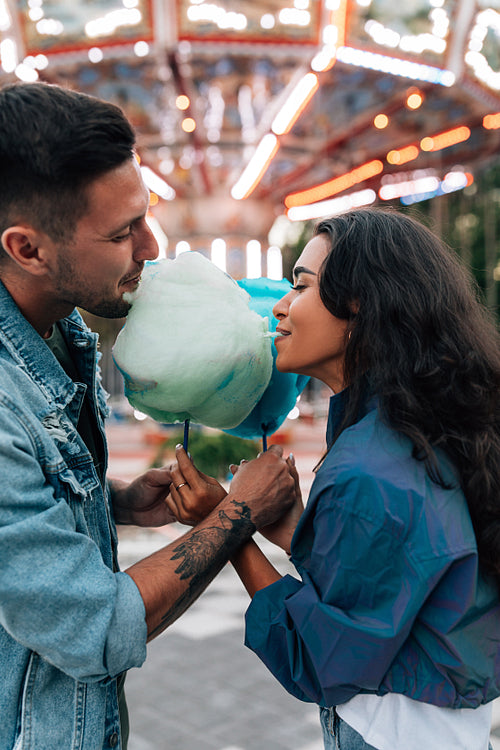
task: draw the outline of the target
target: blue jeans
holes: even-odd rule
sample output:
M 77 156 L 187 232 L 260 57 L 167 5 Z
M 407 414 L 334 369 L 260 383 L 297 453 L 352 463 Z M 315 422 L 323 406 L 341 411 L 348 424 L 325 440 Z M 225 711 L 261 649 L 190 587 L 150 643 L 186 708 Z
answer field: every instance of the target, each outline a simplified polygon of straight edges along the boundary
M 320 707 L 320 720 L 323 733 L 324 744 L 325 750 L 377 750 L 373 746 L 366 743 L 361 735 L 354 730 L 344 721 L 339 717 L 334 707 L 330 708 L 326 708 Z
M 324 708 L 320 707 L 320 720 L 323 733 L 324 744 L 325 750 L 378 750 L 365 742 L 362 736 L 353 729 L 344 721 L 339 717 L 334 707 L 330 708 Z M 488 750 L 492 750 L 491 743 Z

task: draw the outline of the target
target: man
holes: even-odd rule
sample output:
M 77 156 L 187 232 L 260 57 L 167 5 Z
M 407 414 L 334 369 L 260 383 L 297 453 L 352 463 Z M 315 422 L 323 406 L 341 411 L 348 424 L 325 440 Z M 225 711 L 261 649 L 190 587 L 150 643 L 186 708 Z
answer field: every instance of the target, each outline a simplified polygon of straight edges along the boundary
M 47 84 L 18 84 L 0 89 L 0 484 L 0 750 L 19 748 L 42 750 L 125 748 L 126 714 L 122 697 L 123 673 L 145 661 L 147 640 L 159 634 L 193 602 L 234 553 L 260 527 L 277 519 L 292 504 L 295 482 L 293 471 L 276 448 L 255 460 L 262 472 L 250 482 L 243 466 L 238 472 L 227 496 L 208 517 L 180 539 L 123 572 L 117 571 L 115 522 L 145 526 L 165 524 L 173 520 L 165 502 L 172 476 L 168 469 L 150 470 L 130 484 L 106 480 L 105 400 L 96 363 L 97 336 L 87 329 L 75 307 L 106 317 L 123 317 L 128 309 L 122 294 L 137 287 L 145 260 L 156 258 L 158 248 L 145 220 L 149 199 L 134 153 L 134 133 L 120 110 L 109 103 Z M 190 462 L 181 449 L 178 463 Z

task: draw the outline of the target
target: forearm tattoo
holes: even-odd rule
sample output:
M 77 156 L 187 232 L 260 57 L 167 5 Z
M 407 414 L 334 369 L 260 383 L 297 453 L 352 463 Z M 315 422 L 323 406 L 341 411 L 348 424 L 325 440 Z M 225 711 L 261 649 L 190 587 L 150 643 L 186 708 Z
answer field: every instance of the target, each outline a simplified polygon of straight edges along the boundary
M 189 580 L 188 587 L 175 603 L 163 616 L 159 625 L 150 634 L 151 638 L 172 623 L 195 601 L 226 563 L 234 552 L 256 532 L 256 527 L 251 518 L 250 509 L 242 502 L 234 501 L 233 504 L 238 515 L 232 519 L 225 510 L 220 510 L 217 515 L 219 524 L 193 531 L 187 538 L 182 540 L 175 548 L 171 560 L 180 560 L 175 572 L 179 575 L 181 580 Z

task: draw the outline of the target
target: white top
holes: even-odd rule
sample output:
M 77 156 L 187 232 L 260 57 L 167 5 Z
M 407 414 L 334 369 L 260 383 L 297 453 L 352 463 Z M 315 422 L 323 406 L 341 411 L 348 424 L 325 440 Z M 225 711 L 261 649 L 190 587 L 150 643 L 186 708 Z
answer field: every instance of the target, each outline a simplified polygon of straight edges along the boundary
M 484 704 L 475 709 L 459 709 L 443 708 L 411 699 L 401 694 L 391 693 L 382 696 L 359 694 L 337 708 L 338 715 L 364 738 L 365 742 L 380 750 L 394 750 L 399 747 L 408 750 L 484 750 L 488 750 L 492 713 L 492 703 Z

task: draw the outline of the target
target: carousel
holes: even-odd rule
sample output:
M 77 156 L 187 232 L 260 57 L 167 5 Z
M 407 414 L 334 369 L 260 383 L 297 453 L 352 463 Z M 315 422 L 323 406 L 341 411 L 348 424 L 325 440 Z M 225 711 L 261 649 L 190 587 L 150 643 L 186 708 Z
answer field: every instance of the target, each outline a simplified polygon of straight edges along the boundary
M 152 193 L 151 217 L 163 254 L 171 258 L 190 248 L 202 252 L 236 277 L 261 274 L 279 278 L 281 265 L 280 247 L 302 222 L 358 206 L 397 200 L 406 205 L 426 198 L 466 189 L 498 154 L 500 142 L 500 0 L 409 0 L 400 4 L 387 0 L 125 0 L 0 0 L 0 82 L 41 80 L 75 88 L 119 104 L 137 130 L 139 156 L 145 180 Z

